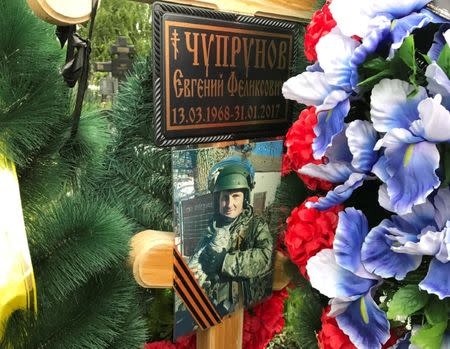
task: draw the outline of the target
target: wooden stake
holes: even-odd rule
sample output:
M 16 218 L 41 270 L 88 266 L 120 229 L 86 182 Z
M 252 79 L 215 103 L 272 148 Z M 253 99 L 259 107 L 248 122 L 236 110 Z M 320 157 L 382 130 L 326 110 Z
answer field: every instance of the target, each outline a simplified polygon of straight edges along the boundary
M 223 319 L 221 323 L 204 331 L 200 330 L 197 331 L 197 349 L 242 349 L 244 310 L 242 306 L 235 310 L 232 314 Z

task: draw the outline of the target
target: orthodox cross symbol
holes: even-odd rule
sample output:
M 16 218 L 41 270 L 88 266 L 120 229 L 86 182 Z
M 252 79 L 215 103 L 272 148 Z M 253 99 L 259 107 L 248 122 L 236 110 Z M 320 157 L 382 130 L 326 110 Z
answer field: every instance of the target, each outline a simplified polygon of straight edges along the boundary
M 178 52 L 177 42 L 181 40 L 179 39 L 178 34 L 176 28 L 172 33 L 172 37 L 171 39 L 172 45 L 174 49 L 174 58 L 176 61 Z

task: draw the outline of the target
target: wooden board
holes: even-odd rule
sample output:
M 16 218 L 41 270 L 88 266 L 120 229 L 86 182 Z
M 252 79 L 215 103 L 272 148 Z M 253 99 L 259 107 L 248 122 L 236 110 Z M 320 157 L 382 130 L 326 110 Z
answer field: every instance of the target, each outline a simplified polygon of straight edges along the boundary
M 316 1 L 314 0 L 166 0 L 166 2 L 171 2 L 181 4 L 207 8 L 227 12 L 236 13 L 254 16 L 259 16 L 304 22 L 311 18 Z M 155 0 L 134 0 L 152 4 Z

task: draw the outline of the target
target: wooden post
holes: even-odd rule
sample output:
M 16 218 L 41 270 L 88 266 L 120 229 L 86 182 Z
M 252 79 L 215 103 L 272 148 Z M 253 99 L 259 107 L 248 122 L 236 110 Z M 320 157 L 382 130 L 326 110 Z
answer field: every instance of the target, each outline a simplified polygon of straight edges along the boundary
M 200 330 L 197 331 L 197 349 L 241 349 L 242 347 L 244 313 L 243 306 L 241 306 L 228 316 L 224 318 L 220 324 L 204 331 Z
M 173 253 L 175 233 L 150 230 L 146 230 L 135 235 L 131 241 L 132 250 L 130 256 L 130 262 L 132 266 L 135 279 L 140 286 L 147 288 L 172 288 L 174 275 L 173 268 L 174 258 Z M 244 309 L 241 307 L 223 319 L 222 323 L 204 331 L 200 330 L 197 331 L 197 349 L 242 349 L 242 344 Z M 274 267 L 274 277 L 273 286 L 274 290 L 281 290 L 289 284 L 290 278 L 286 273 L 284 267 L 289 259 L 278 251 L 275 256 Z

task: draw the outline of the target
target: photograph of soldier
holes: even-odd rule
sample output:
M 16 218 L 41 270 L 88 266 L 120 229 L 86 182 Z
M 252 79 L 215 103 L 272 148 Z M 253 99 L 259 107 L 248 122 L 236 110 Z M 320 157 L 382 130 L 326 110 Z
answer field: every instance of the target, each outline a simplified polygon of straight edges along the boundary
M 267 279 L 270 275 L 272 268 L 273 240 L 267 224 L 263 218 L 255 215 L 249 200 L 251 191 L 254 185 L 250 170 L 242 163 L 232 162 L 222 166 L 216 178 L 212 180 L 211 189 L 214 199 L 214 214 L 203 238 L 199 243 L 195 253 L 189 260 L 188 264 L 193 271 L 199 283 L 213 301 L 220 315 L 223 316 L 233 311 L 240 302 L 244 306 L 248 306 L 266 296 L 268 286 Z
M 179 201 L 178 227 L 180 236 L 179 247 L 195 277 L 199 285 L 203 289 L 220 316 L 224 317 L 240 307 L 248 308 L 270 295 L 272 290 L 274 239 L 264 218 L 264 207 L 274 199 L 276 189 L 281 179 L 281 157 L 282 141 L 223 150 L 210 149 L 207 158 L 215 157 L 218 161 L 214 164 L 208 163 L 207 183 L 201 189 L 195 181 L 201 182 L 201 169 L 195 168 L 194 184 L 190 175 L 183 177 L 181 170 L 178 174 L 180 188 L 197 188 L 198 192 L 194 191 L 182 198 L 174 197 L 175 202 Z M 196 328 L 195 322 L 181 300 L 176 296 L 176 305 L 175 338 L 190 332 Z M 194 153 L 178 155 L 178 168 L 183 168 L 180 159 L 192 158 Z M 198 165 L 201 154 L 196 152 L 194 163 Z M 192 239 L 193 234 L 199 238 Z M 252 164 L 253 159 L 257 168 Z M 179 189 L 177 195 L 181 195 Z

